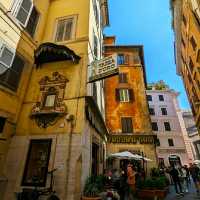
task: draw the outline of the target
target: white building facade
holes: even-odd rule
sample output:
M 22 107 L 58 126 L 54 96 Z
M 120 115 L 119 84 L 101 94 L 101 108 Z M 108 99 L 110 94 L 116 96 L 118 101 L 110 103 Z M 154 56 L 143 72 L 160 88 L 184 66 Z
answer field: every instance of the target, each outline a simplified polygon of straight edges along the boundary
M 191 148 L 194 160 L 200 160 L 200 137 L 198 133 L 197 127 L 196 127 L 192 112 L 190 111 L 192 110 L 182 110 L 182 115 L 184 123 L 184 124 L 186 131 L 186 139 L 190 142 L 188 143 L 189 147 L 187 148 Z
M 191 158 L 189 158 L 188 153 L 184 140 L 181 125 L 180 127 L 179 114 L 180 110 L 177 99 L 178 93 L 172 90 L 167 87 L 161 89 L 157 89 L 153 86 L 147 92 L 147 97 L 149 105 L 149 111 L 151 116 L 152 124 L 152 128 L 153 132 L 157 134 L 158 142 L 157 140 L 157 145 L 156 149 L 158 162 L 160 167 L 168 166 L 173 164 L 178 165 L 182 165 L 189 164 Z

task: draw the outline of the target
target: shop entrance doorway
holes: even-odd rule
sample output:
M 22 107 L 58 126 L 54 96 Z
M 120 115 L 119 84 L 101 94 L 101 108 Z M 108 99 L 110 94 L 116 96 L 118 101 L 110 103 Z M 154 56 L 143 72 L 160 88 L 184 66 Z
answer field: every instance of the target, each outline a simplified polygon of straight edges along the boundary
M 94 175 L 98 175 L 99 169 L 98 171 L 99 161 L 99 147 L 96 143 L 92 143 L 92 174 Z

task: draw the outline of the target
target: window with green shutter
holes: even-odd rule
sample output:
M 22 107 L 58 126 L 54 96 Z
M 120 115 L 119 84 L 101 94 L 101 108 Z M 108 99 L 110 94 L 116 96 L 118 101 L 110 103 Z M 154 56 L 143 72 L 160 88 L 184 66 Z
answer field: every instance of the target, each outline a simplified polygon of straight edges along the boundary
M 121 120 L 122 129 L 122 133 L 132 133 L 133 131 L 132 118 L 130 117 L 122 117 Z
M 134 94 L 132 89 L 123 88 L 121 89 L 122 88 L 118 89 L 117 87 L 116 92 L 116 101 L 123 102 L 133 102 L 134 100 Z
M 119 83 L 128 83 L 127 77 L 127 73 L 120 73 L 119 76 Z

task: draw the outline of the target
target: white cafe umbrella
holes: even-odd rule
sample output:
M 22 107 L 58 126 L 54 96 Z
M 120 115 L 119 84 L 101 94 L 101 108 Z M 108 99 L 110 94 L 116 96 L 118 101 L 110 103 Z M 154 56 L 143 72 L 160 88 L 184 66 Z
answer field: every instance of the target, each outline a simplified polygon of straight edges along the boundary
M 136 157 L 137 158 L 141 160 L 147 161 L 151 162 L 152 160 L 146 157 L 140 156 L 142 155 L 134 154 Z
M 137 156 L 140 156 L 136 154 L 132 154 L 132 153 L 128 151 L 123 151 L 125 152 L 121 152 L 110 154 L 109 157 L 118 158 L 120 159 L 121 157 L 122 159 L 124 158 L 127 159 L 131 159 L 140 160 L 142 159 Z

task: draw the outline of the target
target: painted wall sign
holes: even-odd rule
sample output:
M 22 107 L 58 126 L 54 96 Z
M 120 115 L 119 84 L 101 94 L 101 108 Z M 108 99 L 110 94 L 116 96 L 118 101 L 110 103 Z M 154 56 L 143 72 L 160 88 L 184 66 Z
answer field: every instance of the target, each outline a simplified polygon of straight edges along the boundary
M 161 153 L 186 153 L 186 150 L 184 149 L 159 149 L 158 152 Z
M 111 143 L 124 143 L 131 144 L 129 143 L 134 144 L 138 143 L 141 144 L 154 144 L 155 142 L 155 136 L 151 135 L 110 135 L 108 138 L 108 142 Z
M 91 76 L 89 78 L 89 82 L 94 82 L 99 80 L 104 79 L 108 77 L 113 76 L 119 73 L 119 69 L 117 65 L 117 57 L 116 55 L 112 55 L 104 58 L 98 61 L 95 61 L 91 64 L 92 72 Z

